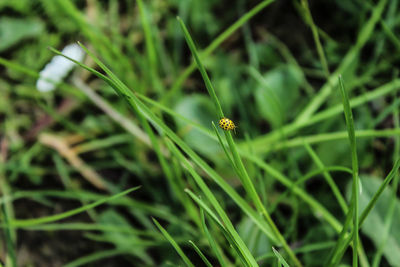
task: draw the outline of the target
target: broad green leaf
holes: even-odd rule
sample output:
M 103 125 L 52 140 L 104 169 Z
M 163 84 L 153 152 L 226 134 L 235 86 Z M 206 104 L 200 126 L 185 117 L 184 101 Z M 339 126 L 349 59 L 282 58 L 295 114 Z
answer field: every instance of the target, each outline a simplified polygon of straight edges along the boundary
M 39 36 L 44 30 L 44 24 L 40 20 L 34 19 L 21 19 L 8 17 L 0 18 L 0 52 L 5 50 L 16 44 L 22 40 L 28 38 Z
M 178 102 L 174 109 L 179 114 L 183 115 L 187 118 L 192 120 L 197 123 L 207 128 L 211 128 L 211 121 L 215 119 L 215 111 L 213 106 L 209 98 L 203 95 L 194 94 L 183 98 Z M 208 136 L 204 135 L 204 133 L 196 128 L 189 125 L 184 120 L 177 119 L 176 122 L 182 134 L 184 140 L 188 144 L 193 148 L 202 153 L 208 155 L 215 155 L 221 152 L 221 148 L 215 140 Z
M 377 248 L 381 243 L 382 239 L 385 235 L 385 231 L 384 220 L 389 208 L 392 196 L 389 190 L 385 189 L 383 192 L 363 224 L 361 231 L 371 239 Z M 400 229 L 398 226 L 398 220 L 394 220 L 384 249 L 384 255 L 391 266 L 397 266 L 400 262 Z M 359 198 L 360 206 L 360 210 L 363 211 L 383 181 L 380 178 L 371 176 L 364 176 L 361 178 L 362 184 L 362 193 Z M 400 218 L 400 200 L 396 199 L 394 218 Z
M 258 75 L 253 73 L 256 79 L 259 83 L 259 87 L 256 89 L 255 94 L 256 103 L 260 111 L 260 115 L 266 119 L 276 128 L 282 125 L 291 114 L 295 114 L 294 110 L 296 109 L 296 102 L 299 95 L 299 87 L 302 81 L 302 75 L 296 68 L 288 66 L 283 66 L 272 70 L 261 77 Z

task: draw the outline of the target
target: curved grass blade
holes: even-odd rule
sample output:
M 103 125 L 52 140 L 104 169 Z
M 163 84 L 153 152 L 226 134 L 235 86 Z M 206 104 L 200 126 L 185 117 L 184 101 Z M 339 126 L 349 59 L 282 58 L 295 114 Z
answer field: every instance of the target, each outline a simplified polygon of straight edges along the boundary
M 193 241 L 189 240 L 189 242 L 193 247 L 194 249 L 203 261 L 207 267 L 212 267 L 212 264 L 210 263 L 206 257 L 197 246 Z
M 356 141 L 353 116 L 349 100 L 348 94 L 344 86 L 343 81 L 341 76 L 339 76 L 339 84 L 340 90 L 342 97 L 344 112 L 351 150 L 352 160 L 353 179 L 352 188 L 352 195 L 351 200 L 354 204 L 353 203 L 354 208 L 352 212 L 353 219 L 353 267 L 358 267 L 358 253 L 359 229 L 358 204 L 359 194 L 359 185 L 358 162 Z
M 288 264 L 278 251 L 273 247 L 272 248 L 273 252 L 278 259 L 281 264 L 285 267 L 291 267 Z
M 159 223 L 156 219 L 152 218 L 153 222 L 164 236 L 170 243 L 174 248 L 179 255 L 185 263 L 186 265 L 190 267 L 194 267 L 195 266 L 185 254 L 176 242 L 172 237 Z
M 207 227 L 203 209 L 201 209 L 200 213 L 201 215 L 202 227 L 205 234 L 207 238 L 211 248 L 216 256 L 218 260 L 221 265 L 221 267 L 225 267 L 227 266 L 225 260 L 224 261 L 224 256 L 214 239 L 210 233 Z
M 62 219 L 67 218 L 98 206 L 114 200 L 121 197 L 126 195 L 140 188 L 139 186 L 124 191 L 109 197 L 107 197 L 76 209 L 71 210 L 69 211 L 54 215 L 37 218 L 21 220 L 13 220 L 9 222 L 12 227 L 24 227 L 41 224 L 57 221 Z

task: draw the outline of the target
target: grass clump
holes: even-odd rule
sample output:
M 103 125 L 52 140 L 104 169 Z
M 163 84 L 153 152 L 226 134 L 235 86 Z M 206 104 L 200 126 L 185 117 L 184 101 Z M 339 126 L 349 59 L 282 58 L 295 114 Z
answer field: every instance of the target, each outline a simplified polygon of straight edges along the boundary
M 398 68 L 397 1 L 346 3 L 331 1 L 327 4 L 330 12 L 322 4 L 296 0 L 289 11 L 278 1 L 265 0 L 253 5 L 243 1 L 125 1 L 85 2 L 41 0 L 1 5 L 0 36 L 15 33 L 0 49 L 1 79 L 0 116 L 5 119 L 1 126 L 0 153 L 1 226 L 5 266 L 83 265 L 166 266 L 170 265 L 205 266 L 381 266 L 398 264 L 400 229 L 395 223 L 400 211 L 398 196 L 399 160 Z M 55 84 L 57 90 L 42 94 L 34 87 L 41 70 L 54 54 L 75 62 L 77 67 L 67 79 Z M 60 52 L 65 44 L 76 41 L 87 56 L 82 63 Z M 237 134 L 217 128 L 218 120 L 226 117 L 238 124 Z M 19 27 L 25 18 L 36 28 L 28 33 Z M 354 42 L 345 34 L 350 31 L 356 34 Z M 29 255 L 29 261 L 20 256 L 23 250 Z M 351 19 L 347 22 L 340 18 L 345 15 Z M 381 227 L 371 227 L 377 221 Z

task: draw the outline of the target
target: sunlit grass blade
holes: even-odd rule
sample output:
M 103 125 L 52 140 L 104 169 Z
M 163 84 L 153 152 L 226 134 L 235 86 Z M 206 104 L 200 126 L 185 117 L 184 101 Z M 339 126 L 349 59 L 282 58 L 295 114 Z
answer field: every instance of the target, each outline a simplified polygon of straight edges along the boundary
M 359 197 L 359 178 L 357 150 L 355 133 L 353 116 L 349 101 L 348 93 L 345 88 L 343 82 L 342 78 L 343 77 L 339 76 L 339 86 L 342 97 L 344 112 L 351 150 L 352 160 L 353 179 L 352 188 L 352 196 L 351 198 L 354 203 L 353 215 L 353 232 L 354 230 L 353 239 L 353 266 L 358 267 L 358 251 L 359 229 L 359 225 L 358 223 L 359 219 L 358 215 Z
M 159 223 L 156 219 L 152 218 L 154 223 L 160 231 L 169 242 L 174 248 L 179 255 L 185 263 L 186 265 L 190 267 L 194 267 L 195 266 L 185 254 L 180 247 L 173 238 Z
M 193 241 L 189 240 L 189 242 L 193 247 L 196 252 L 200 257 L 203 261 L 207 267 L 212 267 L 212 265 L 206 257 L 197 246 Z
M 282 264 L 285 267 L 291 267 L 288 264 L 278 251 L 273 247 L 272 248 L 273 252 L 279 261 L 281 265 Z
M 80 213 L 96 207 L 126 195 L 140 188 L 139 186 L 124 191 L 115 195 L 108 197 L 102 199 L 76 209 L 70 210 L 69 211 L 54 215 L 37 218 L 28 219 L 22 220 L 16 220 L 10 221 L 10 225 L 14 227 L 23 227 L 41 224 L 57 221 L 62 219 L 67 218 Z

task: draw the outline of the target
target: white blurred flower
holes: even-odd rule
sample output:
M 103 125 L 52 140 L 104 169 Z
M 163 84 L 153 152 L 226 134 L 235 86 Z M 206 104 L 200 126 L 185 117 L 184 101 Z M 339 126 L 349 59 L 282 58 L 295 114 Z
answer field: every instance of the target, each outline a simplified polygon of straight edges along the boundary
M 40 73 L 40 76 L 36 84 L 37 89 L 41 92 L 48 92 L 54 90 L 57 84 L 63 80 L 73 68 L 75 64 L 71 61 L 59 55 L 57 55 L 50 61 Z M 77 61 L 82 62 L 84 56 L 84 52 L 79 45 L 74 43 L 66 46 L 62 51 L 63 54 Z

